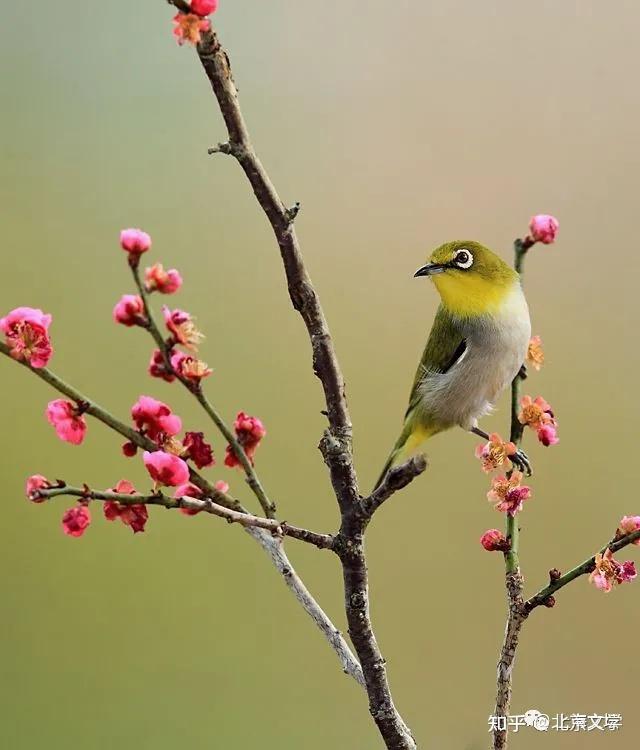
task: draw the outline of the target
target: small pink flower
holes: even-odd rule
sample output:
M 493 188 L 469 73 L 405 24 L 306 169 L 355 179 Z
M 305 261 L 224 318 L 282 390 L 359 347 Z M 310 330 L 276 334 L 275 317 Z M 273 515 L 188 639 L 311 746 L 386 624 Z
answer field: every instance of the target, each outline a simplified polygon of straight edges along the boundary
M 152 242 L 149 234 L 139 229 L 134 228 L 130 228 L 121 231 L 120 236 L 120 242 L 122 249 L 129 253 L 130 255 L 139 256 L 150 249 Z
M 202 491 L 197 486 L 190 483 L 185 483 L 177 487 L 173 496 L 176 499 L 180 499 L 184 497 L 196 499 L 200 499 L 203 495 Z M 183 507 L 181 507 L 180 512 L 185 515 L 190 516 L 194 516 L 201 512 L 200 510 Z
M 153 353 L 148 368 L 148 373 L 151 377 L 160 378 L 170 383 L 175 380 L 175 375 L 167 370 L 163 354 L 160 350 L 156 349 Z
M 63 531 L 66 535 L 78 538 L 82 536 L 91 523 L 91 519 L 88 507 L 84 504 L 80 504 L 67 510 L 64 514 L 62 520 L 62 525 Z
M 49 402 L 46 411 L 46 416 L 48 421 L 54 428 L 59 438 L 64 441 L 74 445 L 80 445 L 83 441 L 85 437 L 87 429 L 87 424 L 85 419 L 78 408 L 74 403 L 60 399 Z
M 540 443 L 547 447 L 557 444 L 559 441 L 557 434 L 557 426 L 554 424 L 543 424 L 537 431 L 537 437 Z
M 183 281 L 181 275 L 176 269 L 172 269 L 165 271 L 161 263 L 157 263 L 145 270 L 145 279 L 147 291 L 151 292 L 156 291 L 163 294 L 172 294 L 178 291 L 182 285 Z
M 52 486 L 50 482 L 42 475 L 31 475 L 26 482 L 26 495 L 29 500 L 35 503 L 41 503 L 47 499 L 40 495 L 39 490 L 46 489 Z
M 234 424 L 237 439 L 247 456 L 253 466 L 256 449 L 266 434 L 264 426 L 260 419 L 256 417 L 252 417 L 241 411 L 238 414 Z M 226 446 L 225 465 L 229 467 L 235 467 L 241 465 L 239 460 L 235 454 L 231 445 Z
M 173 497 L 177 499 L 184 497 L 199 499 L 203 497 L 203 492 L 196 486 L 190 483 L 187 483 L 176 488 Z M 218 480 L 214 485 L 217 490 L 226 494 L 229 489 L 229 484 L 222 480 Z M 185 515 L 190 516 L 194 516 L 201 512 L 200 510 L 182 507 L 179 510 Z
M 555 419 L 550 405 L 539 395 L 535 400 L 528 395 L 524 395 L 520 401 L 521 409 L 518 415 L 518 419 L 521 424 L 528 426 L 537 431 L 545 424 L 555 424 Z
M 489 529 L 481 537 L 480 542 L 484 549 L 488 551 L 500 551 L 505 552 L 510 549 L 510 544 L 508 539 L 504 536 L 502 532 L 496 529 Z
M 27 362 L 34 369 L 46 367 L 53 354 L 53 348 L 49 338 L 48 331 L 52 318 L 38 309 L 26 307 L 20 307 L 9 312 L 7 316 L 0 319 L 0 329 L 5 335 L 7 344 L 10 348 L 10 354 L 14 359 Z
M 640 530 L 640 516 L 625 516 L 620 520 L 619 527 L 619 536 L 625 536 L 634 532 Z M 632 544 L 640 546 L 640 539 L 636 539 Z
M 146 325 L 146 319 L 144 311 L 144 305 L 140 296 L 127 294 L 122 296 L 118 303 L 115 306 L 113 310 L 113 318 L 115 322 L 129 327 Z
M 595 555 L 594 569 L 589 576 L 589 581 L 594 584 L 597 588 L 607 593 L 611 591 L 614 584 L 619 584 L 630 582 L 636 578 L 637 574 L 633 561 L 625 561 L 621 563 L 614 558 L 611 551 L 608 547 L 603 554 L 599 553 Z
M 532 239 L 536 242 L 540 242 L 544 244 L 550 244 L 554 242 L 559 228 L 559 223 L 556 218 L 550 215 L 541 214 L 533 216 L 529 224 L 529 228 Z
M 514 455 L 517 451 L 516 446 L 511 442 L 504 441 L 498 433 L 492 433 L 489 437 L 489 441 L 483 445 L 477 446 L 475 452 L 476 457 L 482 461 L 482 469 L 485 473 L 489 473 L 508 462 L 509 456 Z
M 637 573 L 634 562 L 630 560 L 622 562 L 618 571 L 617 578 L 619 583 L 631 582 L 637 577 Z
M 186 432 L 183 443 L 185 451 L 183 457 L 192 459 L 199 470 L 200 469 L 213 466 L 215 463 L 212 447 L 204 439 L 204 434 L 201 432 Z
M 218 7 L 218 0 L 191 0 L 190 6 L 193 13 L 203 17 L 215 13 Z
M 194 13 L 185 14 L 179 11 L 173 18 L 174 29 L 173 34 L 179 45 L 183 45 L 185 42 L 196 46 L 201 40 L 201 34 L 212 28 L 208 19 L 202 18 Z
M 496 510 L 514 516 L 522 509 L 524 501 L 530 499 L 531 495 L 531 491 L 530 487 L 520 484 L 523 477 L 522 473 L 518 471 L 514 471 L 509 479 L 504 476 L 500 476 L 492 480 L 492 488 L 487 494 L 487 498 L 495 504 Z
M 191 315 L 187 312 L 178 309 L 171 311 L 168 307 L 163 306 L 163 314 L 167 328 L 173 336 L 175 343 L 180 344 L 193 351 L 197 351 L 200 344 L 205 337 L 197 328 Z
M 542 338 L 537 334 L 530 339 L 526 356 L 526 363 L 538 371 L 540 370 L 544 362 L 544 352 L 542 346 Z
M 144 532 L 146 524 L 148 520 L 148 510 L 145 504 L 138 504 L 130 505 L 113 500 L 105 502 L 103 508 L 104 514 L 107 520 L 113 521 L 119 518 L 125 526 L 129 526 L 134 533 Z M 137 494 L 134 487 L 128 480 L 122 480 L 110 491 L 120 494 Z
M 169 486 L 178 486 L 187 483 L 189 478 L 189 470 L 187 465 L 180 457 L 161 451 L 151 452 L 145 451 L 143 455 L 144 464 L 155 483 L 160 485 Z
M 172 368 L 179 376 L 196 384 L 206 377 L 212 374 L 212 371 L 205 362 L 203 362 L 192 356 L 180 351 L 176 351 L 171 358 L 171 364 Z
M 173 437 L 182 430 L 182 422 L 179 416 L 173 414 L 169 406 L 149 396 L 141 396 L 133 406 L 131 412 L 132 419 L 140 431 L 144 430 L 148 437 L 155 442 L 162 443 L 166 437 Z

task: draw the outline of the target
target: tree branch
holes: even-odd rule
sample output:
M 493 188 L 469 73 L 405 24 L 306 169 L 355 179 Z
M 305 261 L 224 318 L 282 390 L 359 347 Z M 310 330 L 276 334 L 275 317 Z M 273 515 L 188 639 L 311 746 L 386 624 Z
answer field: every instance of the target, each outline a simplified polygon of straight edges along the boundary
M 319 605 L 311 595 L 291 564 L 279 539 L 256 527 L 245 529 L 261 546 L 283 577 L 286 584 L 302 606 L 322 632 L 341 662 L 344 673 L 354 678 L 361 686 L 365 685 L 361 667 L 342 635 Z
M 367 568 L 364 552 L 363 536 L 368 518 L 364 511 L 352 458 L 352 426 L 345 395 L 345 386 L 327 323 L 319 300 L 303 262 L 291 212 L 282 201 L 254 150 L 240 107 L 227 53 L 221 46 L 214 31 L 203 32 L 197 52 L 218 103 L 228 131 L 228 142 L 213 149 L 234 156 L 250 183 L 257 199 L 269 221 L 278 243 L 292 303 L 303 319 L 311 342 L 314 372 L 321 382 L 323 388 L 329 425 L 320 443 L 320 448 L 329 472 L 342 517 L 341 528 L 334 545 L 342 562 L 349 633 L 360 661 L 369 698 L 370 711 L 389 750 L 415 750 L 415 742 L 393 703 L 388 683 L 385 664 L 374 635 L 369 612 Z
M 522 597 L 523 581 L 521 573 L 518 571 L 506 573 L 506 583 L 509 613 L 506 625 L 504 638 L 497 667 L 497 687 L 496 704 L 494 716 L 499 717 L 508 717 L 512 692 L 512 675 L 517 647 L 519 642 L 519 635 L 527 616 Z M 507 745 L 508 736 L 506 726 L 502 730 L 497 723 L 493 733 L 493 750 L 503 750 Z
M 252 464 L 236 437 L 205 395 L 201 385 L 192 383 L 175 370 L 171 363 L 171 347 L 162 335 L 155 320 L 149 301 L 148 294 L 139 272 L 139 257 L 130 258 L 130 265 L 136 286 L 143 303 L 147 323 L 146 327 L 156 344 L 163 357 L 165 369 L 176 377 L 181 383 L 196 399 L 232 448 L 234 453 L 240 462 L 244 470 L 247 483 L 259 501 L 265 515 L 269 518 L 275 518 L 276 506 L 268 497 Z
M 595 564 L 595 555 L 592 556 L 575 567 L 563 575 L 553 580 L 524 603 L 525 609 L 529 612 L 538 607 L 544 605 L 548 606 L 549 598 L 556 592 L 580 576 L 587 574 L 594 570 Z M 599 550 L 602 555 L 608 548 L 614 553 L 640 539 L 640 529 L 624 536 L 616 538 Z
M 396 493 L 405 487 L 426 470 L 427 466 L 427 461 L 426 456 L 420 455 L 411 458 L 406 462 L 389 470 L 381 484 L 378 486 L 370 496 L 362 501 L 362 505 L 365 515 L 371 518 L 381 505 Z
M 124 437 L 139 448 L 149 451 L 157 451 L 158 447 L 154 442 L 116 418 L 108 411 L 91 400 L 72 386 L 64 381 L 47 368 L 33 368 L 28 364 L 20 360 L 16 360 L 11 356 L 9 347 L 0 340 L 0 353 L 24 367 L 35 375 L 71 400 L 83 406 L 83 412 L 92 416 Z M 215 497 L 220 504 L 242 513 L 247 512 L 237 500 L 228 494 L 221 492 L 194 470 L 190 468 L 190 481 L 209 496 Z
M 119 493 L 111 491 L 100 492 L 83 487 L 61 485 L 47 489 L 41 489 L 36 492 L 38 497 L 50 499 L 60 496 L 69 496 L 98 501 L 116 501 L 124 505 L 158 505 L 169 509 L 184 508 L 213 515 L 223 519 L 231 524 L 236 523 L 246 528 L 259 528 L 281 537 L 287 536 L 313 545 L 321 549 L 331 549 L 334 540 L 332 535 L 318 533 L 283 522 L 229 509 L 213 499 L 206 497 L 196 499 L 186 496 L 179 498 L 172 498 L 160 492 L 148 495 Z M 223 493 L 217 491 L 216 499 L 226 497 Z
M 509 549 L 505 553 L 505 582 L 508 604 L 508 616 L 497 668 L 497 686 L 496 703 L 494 713 L 496 717 L 508 717 L 512 690 L 512 675 L 519 635 L 521 629 L 527 615 L 523 602 L 523 577 L 520 571 L 519 550 L 519 523 L 516 515 L 506 514 L 506 535 L 509 542 Z M 522 442 L 523 426 L 518 419 L 521 383 L 523 376 L 521 371 L 516 374 L 511 386 L 510 440 L 518 449 Z M 521 240 L 517 239 L 514 243 L 514 266 L 522 282 L 524 267 L 524 258 L 528 248 L 524 246 Z M 493 734 L 493 750 L 503 750 L 507 744 L 507 728 L 501 729 L 497 721 Z
M 327 323 L 319 300 L 303 262 L 297 237 L 289 209 L 284 204 L 255 152 L 240 108 L 227 53 L 221 46 L 214 31 L 203 33 L 202 40 L 197 49 L 200 60 L 217 100 L 227 128 L 229 139 L 227 144 L 218 148 L 235 157 L 248 178 L 257 199 L 270 223 L 278 243 L 285 270 L 290 298 L 295 309 L 301 314 L 309 335 L 313 357 L 313 368 L 323 387 L 331 437 L 335 445 L 329 456 L 325 456 L 341 508 L 358 500 L 357 481 L 351 457 L 352 426 L 345 395 L 345 386 Z
M 267 531 L 248 526 L 247 531 L 266 550 L 270 552 L 271 560 L 288 585 L 339 656 L 344 670 L 362 684 L 358 676 L 358 664 L 335 627 L 303 584 L 280 546 L 277 555 L 274 548 L 275 541 Z M 0 353 L 21 365 L 70 399 L 78 403 L 82 402 L 85 408 L 85 412 L 97 419 L 139 447 L 148 450 L 154 450 L 158 447 L 150 440 L 118 420 L 107 411 L 90 400 L 46 368 L 34 369 L 26 363 L 13 358 L 7 345 L 0 340 Z M 223 494 L 195 471 L 190 470 L 190 481 L 206 493 L 214 496 Z M 222 496 L 229 499 L 230 510 L 246 512 L 239 502 L 227 495 Z

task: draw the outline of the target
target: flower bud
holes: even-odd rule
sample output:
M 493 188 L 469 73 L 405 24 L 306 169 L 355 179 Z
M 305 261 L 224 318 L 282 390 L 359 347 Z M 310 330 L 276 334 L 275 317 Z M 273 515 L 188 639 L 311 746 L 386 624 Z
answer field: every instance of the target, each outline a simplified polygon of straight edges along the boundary
M 559 223 L 556 218 L 550 215 L 539 214 L 532 217 L 529 227 L 531 238 L 536 242 L 540 242 L 544 244 L 550 244 L 554 242 L 559 228 Z

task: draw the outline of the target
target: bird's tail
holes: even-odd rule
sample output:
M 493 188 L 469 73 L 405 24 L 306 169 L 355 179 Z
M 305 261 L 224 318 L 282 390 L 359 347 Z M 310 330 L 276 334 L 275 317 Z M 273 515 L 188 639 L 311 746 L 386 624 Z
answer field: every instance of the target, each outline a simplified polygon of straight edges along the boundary
M 410 414 L 406 420 L 401 434 L 393 448 L 377 481 L 373 489 L 377 489 L 381 484 L 384 479 L 391 468 L 409 459 L 412 454 L 416 453 L 422 444 L 430 437 L 440 430 L 434 427 L 428 427 L 416 423 Z

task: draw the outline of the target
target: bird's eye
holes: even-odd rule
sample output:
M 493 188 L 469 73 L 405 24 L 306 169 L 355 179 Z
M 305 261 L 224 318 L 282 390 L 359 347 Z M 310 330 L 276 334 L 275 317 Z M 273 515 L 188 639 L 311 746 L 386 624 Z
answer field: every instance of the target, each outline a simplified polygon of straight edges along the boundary
M 456 266 L 462 269 L 467 269 L 471 267 L 473 263 L 473 256 L 467 249 L 462 249 L 457 251 L 454 258 L 454 262 Z

